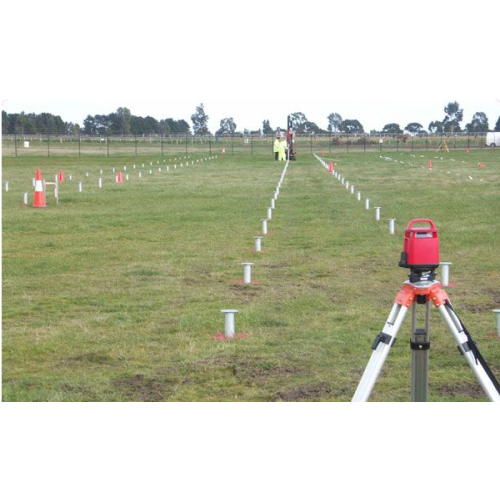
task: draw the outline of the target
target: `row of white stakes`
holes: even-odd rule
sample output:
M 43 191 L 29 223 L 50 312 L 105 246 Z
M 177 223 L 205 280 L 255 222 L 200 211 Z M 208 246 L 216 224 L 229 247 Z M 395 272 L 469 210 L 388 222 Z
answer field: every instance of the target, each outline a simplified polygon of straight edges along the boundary
M 8 192 L 9 190 L 10 185 L 8 181 L 6 181 L 4 185 L 5 187 L 5 192 Z M 32 178 L 32 184 L 34 188 L 35 186 L 35 178 Z M 117 167 L 113 167 L 111 172 L 115 173 Z M 86 172 L 86 177 L 90 177 L 90 172 Z M 69 180 L 72 181 L 72 174 L 69 174 Z M 100 169 L 100 174 L 103 175 L 103 169 Z M 127 166 L 123 167 L 124 171 L 126 171 L 127 170 Z M 144 168 L 146 164 L 142 163 L 142 168 Z M 191 157 L 187 156 L 189 157 L 184 157 L 184 159 L 188 159 Z M 150 162 L 150 166 L 152 166 L 154 162 Z M 133 169 L 136 169 L 136 165 L 133 165 Z M 58 176 L 56 176 L 56 183 L 58 180 Z M 169 170 L 169 166 L 167 166 L 167 171 Z M 161 167 L 159 167 L 159 171 L 161 172 Z M 179 161 L 183 158 L 179 157 Z M 163 160 L 164 164 L 167 160 Z M 161 162 L 157 161 L 157 165 Z M 177 161 L 177 158 L 175 158 L 174 161 Z M 174 168 L 177 168 L 176 164 Z M 152 173 L 151 169 L 149 173 Z M 213 159 L 213 157 L 210 158 Z M 207 158 L 204 159 L 207 160 Z M 181 166 L 183 166 L 182 163 Z
M 270 203 L 271 206 L 267 208 L 267 218 L 261 219 L 262 225 L 262 231 L 263 235 L 268 235 L 268 224 L 269 220 L 272 220 L 272 214 L 276 207 L 276 202 L 279 196 L 283 181 L 287 172 L 289 162 L 287 161 L 281 175 Z M 239 312 L 237 309 L 225 309 L 220 311 L 225 315 L 225 329 L 224 336 L 228 339 L 233 339 L 236 333 L 235 326 L 235 314 Z M 243 284 L 252 284 L 252 267 L 254 264 L 246 261 L 243 265 Z M 262 252 L 262 244 L 263 236 L 255 236 L 255 252 Z
M 449 262 L 441 262 L 440 264 L 442 271 L 442 282 L 443 286 L 448 287 L 449 285 L 449 266 L 452 264 Z M 334 170 L 334 177 L 341 182 L 341 184 L 346 186 L 346 189 L 350 189 L 351 194 L 354 194 L 355 190 L 353 185 L 349 186 L 349 181 L 346 181 L 345 178 L 340 175 L 338 171 Z M 393 236 L 395 233 L 395 223 L 396 219 L 389 219 L 389 233 Z M 375 217 L 376 221 L 380 221 L 380 213 L 381 207 L 375 207 Z M 315 154 L 316 159 L 326 168 L 329 169 L 329 164 L 320 158 Z M 370 199 L 366 197 L 365 202 L 365 209 L 368 210 L 370 209 Z M 361 202 L 361 191 L 357 191 L 357 200 Z
M 334 169 L 333 176 L 343 185 L 344 185 L 348 191 L 349 189 L 351 194 L 356 194 L 357 201 L 362 201 L 362 191 L 355 191 L 355 186 L 345 179 L 338 171 Z M 389 233 L 393 235 L 395 232 L 395 219 L 389 219 Z M 381 216 L 381 207 L 374 207 L 375 211 L 375 220 L 380 222 Z M 329 169 L 329 164 L 315 154 L 314 155 L 317 160 L 321 163 L 324 168 Z M 370 210 L 370 198 L 365 198 L 364 202 L 366 210 Z
M 445 287 L 450 287 L 450 270 L 451 262 L 440 262 L 441 274 L 441 284 Z M 344 177 L 341 177 L 338 171 L 334 170 L 334 176 L 349 190 L 349 181 L 346 181 Z M 497 334 L 500 338 L 500 309 L 494 309 L 493 312 L 497 314 Z M 389 231 L 393 236 L 395 233 L 395 219 L 389 219 Z M 378 222 L 380 219 L 380 211 L 381 207 L 375 207 L 375 218 Z M 326 168 L 328 169 L 329 165 L 315 154 L 316 159 Z M 367 197 L 365 200 L 365 209 L 370 209 L 370 201 Z M 357 200 L 361 202 L 361 191 L 357 191 Z M 354 186 L 351 184 L 350 189 L 351 194 L 354 194 Z
M 213 160 L 218 158 L 218 156 L 213 156 L 197 160 L 196 159 L 196 163 Z M 23 193 L 23 204 L 28 206 L 28 193 Z M 79 180 L 78 185 L 78 192 L 83 193 L 83 182 Z M 99 177 L 98 180 L 98 188 L 103 188 L 103 178 Z M 7 193 L 9 190 L 9 183 L 5 182 L 5 189 Z M 180 163 L 180 167 L 188 166 L 189 162 L 184 163 Z M 129 174 L 125 174 L 125 180 L 128 181 L 130 180 Z M 69 181 L 73 180 L 72 174 L 68 174 Z M 116 174 L 116 167 L 112 167 L 112 172 Z M 139 178 L 142 178 L 142 171 L 139 171 Z M 148 172 L 151 176 L 153 172 L 151 168 Z M 58 175 L 56 175 L 55 178 L 56 183 L 58 183 Z M 166 171 L 168 172 L 171 169 L 169 164 Z M 86 172 L 86 177 L 90 177 L 89 172 Z M 35 179 L 32 179 L 33 186 L 35 186 Z M 103 175 L 103 169 L 100 169 L 100 174 Z M 192 166 L 195 163 L 194 160 L 190 162 Z M 174 169 L 177 169 L 177 164 L 174 164 Z M 162 172 L 161 167 L 159 167 L 159 172 Z M 152 166 L 154 162 L 150 162 L 150 166 Z M 133 165 L 133 169 L 136 169 L 136 165 Z M 126 171 L 127 167 L 123 166 L 124 170 Z M 117 180 L 117 176 L 115 176 L 115 183 Z M 146 164 L 142 164 L 143 169 Z

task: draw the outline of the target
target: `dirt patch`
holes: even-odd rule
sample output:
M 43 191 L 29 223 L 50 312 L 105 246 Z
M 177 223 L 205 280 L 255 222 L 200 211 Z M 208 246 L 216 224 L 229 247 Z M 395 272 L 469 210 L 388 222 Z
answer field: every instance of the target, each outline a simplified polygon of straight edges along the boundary
M 87 352 L 78 355 L 64 358 L 58 361 L 53 365 L 53 369 L 57 369 L 63 367 L 81 367 L 87 365 L 97 365 L 101 366 L 110 365 L 114 364 L 115 361 L 113 357 L 108 354 L 104 352 Z
M 497 306 L 494 307 L 498 307 L 500 304 L 500 291 L 497 289 L 487 289 L 486 292 L 491 299 L 492 303 L 493 303 Z
M 434 389 L 437 393 L 443 396 L 449 397 L 456 398 L 464 397 L 474 399 L 483 399 L 485 395 L 481 387 L 478 383 L 460 382 L 462 383 L 447 384 L 441 385 Z
M 278 376 L 285 376 L 298 375 L 302 372 L 298 368 L 291 366 L 275 365 L 270 363 L 262 362 L 241 361 L 232 364 L 232 371 L 233 375 L 242 378 L 263 379 Z
M 83 354 L 67 358 L 68 361 L 73 362 L 80 362 L 98 364 L 108 364 L 112 363 L 113 359 L 111 356 L 105 353 L 93 352 L 83 353 Z
M 315 384 L 309 384 L 295 388 L 291 388 L 284 391 L 278 391 L 272 400 L 275 401 L 282 401 L 287 402 L 304 401 L 319 400 L 322 395 L 331 393 L 331 389 L 329 385 L 324 382 L 322 382 Z
M 237 292 L 242 295 L 248 297 L 254 297 L 258 295 L 261 289 L 261 287 L 253 285 L 245 285 L 236 283 L 229 286 L 229 287 L 232 291 Z
M 466 303 L 460 304 L 460 308 L 468 312 L 477 313 L 485 313 L 490 311 L 496 306 L 495 303 L 489 301 L 485 303 L 478 305 L 470 304 Z
M 479 304 L 471 304 L 465 300 L 459 304 L 459 308 L 469 312 L 478 313 L 486 313 L 491 312 L 491 310 L 499 307 L 500 303 L 500 291 L 492 289 L 487 289 L 485 293 L 486 293 L 488 297 L 483 303 Z
M 253 382 L 266 380 L 275 377 L 283 377 L 294 376 L 302 374 L 301 370 L 290 363 L 280 361 L 279 364 L 273 361 L 263 358 L 255 357 L 247 359 L 243 359 L 233 356 L 226 358 L 218 356 L 213 356 L 198 361 L 196 365 L 217 366 L 226 369 L 231 372 L 233 376 L 237 377 L 241 380 L 250 380 Z
M 166 387 L 166 384 L 154 379 L 149 379 L 140 373 L 132 377 L 119 379 L 112 382 L 113 386 L 119 389 L 129 396 L 132 400 L 146 402 L 160 401 L 164 400 L 164 395 Z

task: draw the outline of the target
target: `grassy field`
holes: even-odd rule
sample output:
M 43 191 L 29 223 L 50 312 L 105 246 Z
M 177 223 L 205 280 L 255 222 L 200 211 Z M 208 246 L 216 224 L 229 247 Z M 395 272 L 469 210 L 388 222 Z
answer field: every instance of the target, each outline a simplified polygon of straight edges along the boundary
M 398 152 L 336 154 L 325 158 L 335 160 L 338 170 L 382 211 L 380 222 L 317 162 L 308 150 L 290 165 L 263 246 L 265 253 L 255 254 L 253 245 L 283 167 L 265 155 L 219 155 L 217 159 L 195 163 L 205 155 L 191 154 L 191 165 L 165 173 L 165 165 L 183 162 L 170 157 L 158 173 L 158 158 L 3 158 L 2 180 L 9 183 L 9 192 L 3 191 L 3 393 L 3 401 L 349 401 L 371 354 L 371 343 L 384 324 L 397 291 L 407 276 L 397 265 L 402 248 L 404 228 L 411 218 L 431 218 L 438 224 L 442 261 L 452 261 L 450 294 L 453 305 L 473 335 L 493 371 L 500 378 L 500 339 L 487 335 L 495 330 L 494 307 L 500 307 L 500 152 L 490 150 L 452 153 Z M 482 401 L 487 400 L 436 311 L 431 312 L 430 397 L 431 401 Z M 389 357 L 371 399 L 377 401 L 408 401 L 410 389 L 409 317 Z M 37 164 L 48 181 L 62 168 L 67 180 L 61 187 L 59 206 L 50 195 L 45 210 L 22 206 L 22 194 L 30 192 Z M 213 337 L 225 327 L 221 308 L 237 308 L 236 331 L 247 333 L 247 338 L 223 343 Z M 111 168 L 126 165 L 131 181 L 115 185 Z M 254 285 L 242 286 L 242 262 L 253 262 Z M 389 236 L 387 218 L 396 218 L 396 236 Z M 142 179 L 131 164 L 146 165 Z M 104 187 L 97 189 L 100 168 L 104 170 Z M 432 172 L 426 167 L 429 158 L 435 163 Z M 78 193 L 77 182 L 83 181 L 83 193 Z

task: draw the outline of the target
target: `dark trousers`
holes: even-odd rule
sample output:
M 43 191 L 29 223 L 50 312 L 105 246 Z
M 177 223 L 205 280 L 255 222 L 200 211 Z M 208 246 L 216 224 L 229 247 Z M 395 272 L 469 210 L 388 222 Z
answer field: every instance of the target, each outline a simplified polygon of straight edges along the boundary
M 278 161 L 279 157 L 279 152 L 275 152 L 274 155 L 275 153 L 275 161 Z

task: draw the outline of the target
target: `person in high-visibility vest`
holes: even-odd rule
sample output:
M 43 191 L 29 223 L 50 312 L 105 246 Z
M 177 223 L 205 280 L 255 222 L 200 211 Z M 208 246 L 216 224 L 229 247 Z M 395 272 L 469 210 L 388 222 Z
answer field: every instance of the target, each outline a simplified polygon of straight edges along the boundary
M 280 161 L 286 161 L 286 152 L 288 148 L 287 149 L 287 144 L 285 139 L 283 139 L 282 141 L 281 139 L 280 146 L 279 157 Z
M 280 149 L 280 142 L 278 137 L 277 137 L 274 142 L 274 146 L 273 149 L 275 157 L 275 161 L 278 161 L 279 157 Z

